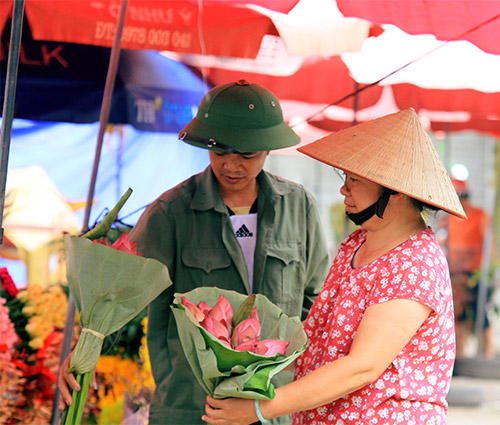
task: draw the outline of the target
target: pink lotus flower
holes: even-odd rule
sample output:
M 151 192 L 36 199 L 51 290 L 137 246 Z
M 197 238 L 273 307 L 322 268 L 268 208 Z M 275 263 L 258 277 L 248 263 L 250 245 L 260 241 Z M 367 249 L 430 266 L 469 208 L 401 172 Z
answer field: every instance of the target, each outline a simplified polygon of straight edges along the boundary
M 266 339 L 268 340 L 257 341 L 254 351 L 257 354 L 265 356 L 272 356 L 279 353 L 285 356 L 286 352 L 286 349 L 290 343 L 289 341 L 286 341 L 274 339 Z
M 141 256 L 143 254 L 137 252 L 137 242 L 135 241 L 131 243 L 128 238 L 128 233 L 122 233 L 118 239 L 111 245 L 107 241 L 104 237 L 99 240 L 94 240 L 93 242 L 101 244 L 106 246 L 111 247 L 120 251 L 135 255 Z
M 258 338 L 253 338 L 249 340 L 240 344 L 234 348 L 237 351 L 246 351 L 255 352 L 257 341 L 258 343 Z
M 191 313 L 195 318 L 197 321 L 201 323 L 205 318 L 206 317 L 203 311 L 193 303 L 186 298 L 182 296 L 182 305 L 186 307 Z
M 137 253 L 137 242 L 135 241 L 131 243 L 128 238 L 128 234 L 126 233 L 122 233 L 118 239 L 112 244 L 112 248 L 117 249 L 121 251 L 126 252 L 133 255 L 141 255 L 141 253 Z
M 230 335 L 230 327 L 229 329 L 222 323 L 218 321 L 213 319 L 210 315 L 207 315 L 204 320 L 199 324 L 210 333 L 231 348 L 232 348 L 231 344 Z
M 181 301 L 182 305 L 188 309 L 203 328 L 230 348 L 239 351 L 249 351 L 264 356 L 273 356 L 279 353 L 285 355 L 287 346 L 291 343 L 286 341 L 270 339 L 259 341 L 261 329 L 257 308 L 253 308 L 249 318 L 243 320 L 232 330 L 233 308 L 232 306 L 224 295 L 221 295 L 213 308 L 203 301 L 199 302 L 197 306 L 186 298 L 182 296 Z
M 254 308 L 249 318 L 242 321 L 234 328 L 232 338 L 232 343 L 235 348 L 244 342 L 245 342 L 255 338 L 259 339 L 261 330 L 260 324 L 256 308 Z
M 202 301 L 198 303 L 198 308 L 206 315 L 211 311 L 211 307 L 206 303 Z
M 92 240 L 93 243 L 101 244 L 105 246 L 111 247 L 111 245 L 107 242 L 106 238 L 102 237 L 104 238 Z
M 229 336 L 231 334 L 233 313 L 233 308 L 232 306 L 224 295 L 221 295 L 217 302 L 208 314 L 211 317 L 215 320 L 223 324 L 227 328 Z

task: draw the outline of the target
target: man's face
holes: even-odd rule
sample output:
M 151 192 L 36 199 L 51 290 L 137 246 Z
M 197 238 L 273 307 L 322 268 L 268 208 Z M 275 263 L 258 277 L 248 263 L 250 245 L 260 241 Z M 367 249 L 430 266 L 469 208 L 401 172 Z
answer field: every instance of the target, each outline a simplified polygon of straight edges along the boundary
M 263 169 L 264 163 L 269 151 L 265 151 L 252 153 L 238 154 L 213 151 L 209 151 L 210 160 L 212 169 L 220 185 L 221 192 L 228 191 L 238 192 L 254 187 L 256 177 Z

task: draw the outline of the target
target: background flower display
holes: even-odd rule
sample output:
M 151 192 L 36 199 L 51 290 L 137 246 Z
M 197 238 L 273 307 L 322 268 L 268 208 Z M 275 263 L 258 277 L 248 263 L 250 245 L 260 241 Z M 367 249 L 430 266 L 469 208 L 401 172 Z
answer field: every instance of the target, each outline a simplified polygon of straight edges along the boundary
M 43 288 L 35 284 L 30 285 L 19 292 L 7 271 L 4 267 L 1 271 L 0 301 L 0 424 L 45 424 L 50 422 L 62 337 L 62 329 L 64 325 L 64 317 L 67 306 L 67 297 L 61 285 Z
M 148 408 L 155 388 L 146 343 L 147 316 L 145 311 L 115 335 L 108 339 L 103 348 L 103 352 L 98 361 L 96 371 L 96 378 L 98 382 L 98 388 L 96 396 L 98 400 L 99 414 L 95 421 L 100 425 L 118 424 L 135 414 L 147 417 Z
M 64 283 L 43 288 L 37 284 L 28 284 L 26 288 L 18 290 L 6 268 L 0 268 L 0 423 L 4 425 L 50 424 L 63 334 L 64 318 L 66 314 L 68 288 Z M 115 425 L 137 414 L 147 418 L 147 411 L 154 387 L 146 344 L 146 310 L 145 310 L 119 331 L 104 339 L 102 354 L 98 360 L 96 372 L 97 388 L 90 390 L 83 423 L 90 425 Z M 79 335 L 79 318 L 77 315 L 72 346 L 74 346 Z
M 187 293 L 175 294 L 172 308 L 177 325 L 182 346 L 187 359 L 196 378 L 204 390 L 215 398 L 234 397 L 256 399 L 270 399 L 274 397 L 274 386 L 271 381 L 273 377 L 296 359 L 305 349 L 307 338 L 299 317 L 289 317 L 263 295 L 255 294 L 255 303 L 251 310 L 256 307 L 261 326 L 260 340 L 277 339 L 290 342 L 286 348 L 286 355 L 278 354 L 266 356 L 247 351 L 237 351 L 203 327 L 187 306 L 186 300 L 197 306 L 202 302 L 207 304 L 210 308 L 214 307 L 222 294 L 226 297 L 236 314 L 240 305 L 246 300 L 248 296 L 235 292 L 212 287 L 199 287 Z

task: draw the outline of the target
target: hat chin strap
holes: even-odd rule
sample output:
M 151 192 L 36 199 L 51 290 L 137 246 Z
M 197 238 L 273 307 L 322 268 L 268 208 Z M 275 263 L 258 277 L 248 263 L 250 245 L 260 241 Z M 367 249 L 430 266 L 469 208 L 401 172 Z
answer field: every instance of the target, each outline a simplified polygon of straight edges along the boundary
M 380 218 L 383 218 L 383 214 L 388 203 L 390 196 L 399 192 L 397 192 L 391 189 L 385 189 L 383 193 L 375 203 L 368 207 L 358 213 L 346 213 L 347 217 L 356 225 L 359 225 L 376 215 Z
M 205 145 L 208 149 L 213 147 L 218 148 L 229 153 L 242 154 L 244 153 L 222 143 L 218 142 L 213 139 L 207 139 L 190 134 L 186 132 L 181 132 L 179 135 L 179 139 L 184 141 L 185 140 L 197 142 Z

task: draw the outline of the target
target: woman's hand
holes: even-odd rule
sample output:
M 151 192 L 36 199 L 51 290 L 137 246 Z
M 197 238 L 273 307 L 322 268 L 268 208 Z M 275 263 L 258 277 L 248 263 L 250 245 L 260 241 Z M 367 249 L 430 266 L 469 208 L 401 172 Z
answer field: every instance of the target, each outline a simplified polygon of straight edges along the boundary
M 202 415 L 202 420 L 213 425 L 247 425 L 259 421 L 255 411 L 254 400 L 234 398 L 222 399 L 215 399 L 207 395 L 207 403 L 205 407 L 206 415 Z

